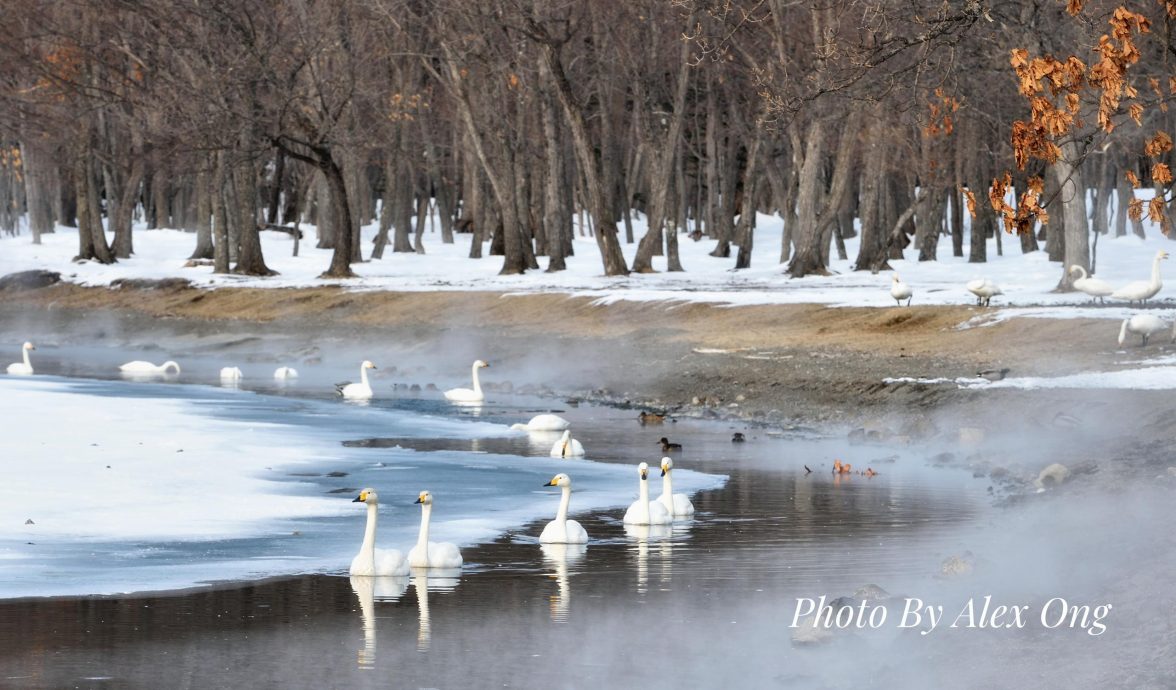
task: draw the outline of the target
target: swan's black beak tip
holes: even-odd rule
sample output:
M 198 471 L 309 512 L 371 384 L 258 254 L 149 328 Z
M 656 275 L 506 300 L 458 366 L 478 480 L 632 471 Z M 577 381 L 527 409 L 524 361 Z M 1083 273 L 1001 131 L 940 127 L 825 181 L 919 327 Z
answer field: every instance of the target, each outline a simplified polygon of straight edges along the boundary
M 421 504 L 422 502 L 422 501 L 419 497 L 415 502 L 414 500 L 414 504 Z
M 356 497 L 352 502 L 363 502 L 360 497 Z
M 661 471 L 661 476 L 665 477 L 664 476 L 666 475 L 666 471 L 667 470 L 663 469 Z

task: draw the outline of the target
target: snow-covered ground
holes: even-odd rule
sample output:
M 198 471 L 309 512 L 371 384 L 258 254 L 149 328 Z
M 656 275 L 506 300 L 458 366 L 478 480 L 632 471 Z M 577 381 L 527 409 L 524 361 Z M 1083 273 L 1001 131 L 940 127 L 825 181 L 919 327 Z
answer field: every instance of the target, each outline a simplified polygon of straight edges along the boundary
M 239 580 L 300 573 L 344 573 L 362 538 L 366 511 L 352 500 L 359 487 L 374 486 L 381 496 L 380 547 L 407 549 L 415 542 L 420 512 L 413 502 L 421 489 L 431 489 L 436 499 L 431 538 L 467 544 L 489 540 L 506 531 L 555 513 L 559 492 L 539 487 L 561 470 L 576 477 L 573 513 L 626 506 L 636 492 L 632 465 L 546 458 L 547 442 L 540 457 L 456 451 L 419 452 L 404 448 L 346 448 L 339 441 L 379 434 L 426 440 L 436 438 L 479 439 L 521 435 L 505 425 L 333 401 L 263 396 L 247 391 L 188 385 L 0 376 L 0 415 L 6 430 L 0 462 L 0 598 L 174 589 L 212 581 Z M 724 477 L 675 469 L 675 488 L 689 492 L 722 485 Z
M 106 285 L 115 279 L 183 277 L 200 286 L 301 287 L 336 282 L 356 290 L 434 291 L 439 290 L 487 290 L 508 293 L 555 292 L 597 297 L 602 303 L 624 300 L 643 301 L 674 300 L 738 305 L 816 303 L 838 306 L 890 306 L 891 271 L 875 274 L 851 270 L 858 250 L 858 238 L 847 240 L 848 260 L 832 260 L 832 276 L 790 279 L 779 262 L 782 224 L 777 216 L 759 215 L 751 269 L 733 271 L 734 257 L 723 259 L 708 256 L 715 243 L 708 240 L 694 242 L 682 236 L 679 244 L 684 273 L 635 274 L 624 278 L 605 278 L 594 238 L 576 235 L 575 255 L 567 259 L 568 270 L 556 273 L 533 271 L 520 276 L 499 276 L 502 257 L 468 258 L 470 235 L 456 234 L 456 244 L 444 245 L 430 223 L 424 237 L 426 255 L 386 253 L 383 259 L 354 265 L 358 280 L 326 281 L 317 278 L 329 265 L 331 251 L 315 249 L 314 227 L 306 226 L 299 257 L 292 256 L 293 240 L 282 233 L 262 232 L 265 260 L 280 276 L 264 278 L 213 275 L 210 267 L 183 267 L 195 244 L 195 235 L 175 230 L 135 230 L 136 256 L 113 265 L 69 263 L 77 250 L 76 231 L 66 227 L 44 237 L 42 246 L 32 245 L 28 234 L 0 239 L 0 275 L 37 267 L 61 272 L 67 280 L 86 285 Z M 970 279 L 986 277 L 1000 285 L 1005 294 L 992 300 L 999 309 L 986 318 L 1021 316 L 1122 318 L 1131 311 L 1126 307 L 1088 309 L 1089 299 L 1080 293 L 1061 294 L 1052 292 L 1061 277 L 1061 264 L 1049 262 L 1045 251 L 1022 255 L 1016 236 L 1004 235 L 1004 256 L 997 256 L 996 239 L 988 240 L 988 263 L 969 264 L 966 257 L 951 257 L 950 237 L 941 239 L 937 262 L 891 261 L 896 272 L 915 290 L 912 305 L 972 304 L 975 298 L 963 288 Z M 1176 244 L 1161 235 L 1157 227 L 1148 223 L 1146 241 L 1131 235 L 1121 238 L 1101 237 L 1096 248 L 1097 276 L 1116 286 L 1149 278 L 1156 250 L 1176 249 Z M 363 228 L 363 253 L 369 257 L 376 225 Z M 636 251 L 636 243 L 622 245 L 630 264 Z M 636 238 L 645 233 L 644 218 L 635 223 Z M 665 257 L 656 257 L 653 264 L 660 272 L 665 267 Z M 1163 267 L 1176 277 L 1176 266 L 1165 263 Z M 1163 290 L 1156 300 L 1168 301 Z

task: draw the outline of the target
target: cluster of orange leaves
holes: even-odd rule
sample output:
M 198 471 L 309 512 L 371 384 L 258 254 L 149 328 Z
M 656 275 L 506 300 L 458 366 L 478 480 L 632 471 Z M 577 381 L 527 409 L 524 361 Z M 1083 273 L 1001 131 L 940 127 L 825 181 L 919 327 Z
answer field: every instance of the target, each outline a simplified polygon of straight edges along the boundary
M 20 183 L 23 179 L 21 171 L 22 164 L 20 148 L 15 145 L 10 148 L 6 147 L 0 148 L 0 169 L 6 170 L 11 169 L 15 180 Z
M 1154 160 L 1151 170 L 1153 184 L 1164 185 L 1172 184 L 1174 178 L 1169 166 L 1157 160 L 1165 154 L 1173 149 L 1173 141 L 1167 133 L 1159 131 L 1144 145 L 1144 153 Z M 1156 195 L 1148 202 L 1146 213 L 1149 219 L 1159 223 L 1165 235 L 1171 231 L 1170 222 L 1164 208 L 1165 200 L 1163 195 Z M 1144 216 L 1144 202 L 1134 197 L 1128 204 L 1128 215 L 1133 220 L 1141 220 Z M 1125 175 L 1134 188 L 1139 188 L 1141 184 L 1139 177 L 1129 169 Z
M 418 93 L 407 95 L 397 92 L 388 97 L 388 109 L 386 117 L 392 121 L 415 121 L 415 113 L 430 108 L 429 104 L 424 94 Z
M 941 135 L 946 136 L 951 135 L 954 129 L 954 124 L 952 114 L 959 110 L 960 104 L 956 98 L 945 94 L 942 88 L 937 88 L 934 93 L 939 102 L 932 100 L 929 104 L 930 116 L 928 122 L 923 131 L 925 136 L 932 137 Z
M 1005 229 L 1010 232 L 1022 233 L 1031 231 L 1035 220 L 1039 221 L 1044 225 L 1049 223 L 1049 213 L 1039 204 L 1045 183 L 1041 177 L 1033 176 L 1027 180 L 1027 189 L 1020 197 L 1015 208 L 1005 200 L 1006 193 L 1012 186 L 1011 176 L 1007 171 L 1002 179 L 994 179 L 989 192 L 989 203 L 1002 219 Z
M 1140 60 L 1140 51 L 1133 41 L 1135 35 L 1150 32 L 1150 23 L 1146 17 L 1119 6 L 1109 20 L 1111 33 L 1102 35 L 1096 48 L 1098 60 L 1089 67 L 1075 55 L 1062 61 L 1050 55 L 1030 58 L 1026 49 L 1011 50 L 1010 63 L 1018 79 L 1019 92 L 1030 102 L 1030 118 L 1012 123 L 1011 143 L 1017 168 L 1023 171 L 1030 158 L 1054 164 L 1062 154 L 1055 141 L 1082 124 L 1079 118 L 1082 91 L 1088 87 L 1098 93 L 1098 125 L 1109 134 L 1115 127 L 1114 118 L 1123 99 L 1135 99 L 1138 94 L 1126 79 L 1127 69 Z M 1005 199 L 1012 177 L 1006 172 L 1003 180 L 994 179 L 989 198 L 992 207 L 1002 217 L 1006 231 L 1019 233 L 1031 231 L 1035 220 L 1048 224 L 1049 215 L 1040 204 L 1042 185 L 1040 178 L 1031 178 L 1015 209 Z M 1136 102 L 1128 105 L 1128 114 L 1140 125 L 1144 106 Z M 1082 11 L 1084 0 L 1067 0 L 1067 11 L 1073 16 Z M 1162 201 L 1152 204 L 1159 213 L 1154 214 L 1166 231 Z M 1157 163 L 1161 177 L 1171 175 L 1166 166 Z M 1176 94 L 1176 78 L 1170 78 L 1170 87 Z M 1159 93 L 1159 82 L 1153 79 L 1151 87 Z M 1175 6 L 1176 0 L 1160 0 Z M 1136 212 L 1141 212 L 1141 201 L 1136 207 Z

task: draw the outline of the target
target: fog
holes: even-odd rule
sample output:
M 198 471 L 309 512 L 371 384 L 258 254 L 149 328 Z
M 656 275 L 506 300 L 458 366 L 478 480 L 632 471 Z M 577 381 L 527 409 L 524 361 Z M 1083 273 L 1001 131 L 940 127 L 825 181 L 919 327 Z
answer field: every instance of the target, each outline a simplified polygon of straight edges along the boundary
M 875 436 L 850 442 L 850 428 L 816 436 L 778 435 L 738 422 L 684 422 L 664 429 L 640 429 L 628 411 L 576 409 L 553 397 L 549 405 L 610 440 L 603 461 L 657 460 L 652 440 L 667 433 L 687 447 L 675 466 L 732 474 L 727 487 L 695 496 L 697 519 L 666 534 L 626 532 L 612 512 L 582 520 L 594 540 L 585 554 L 561 560 L 527 540 L 534 524 L 469 552 L 461 584 L 430 593 L 426 606 L 413 586 L 367 605 L 345 577 L 311 577 L 169 597 L 0 603 L 0 647 L 11 653 L 0 669 L 15 687 L 74 683 L 95 670 L 147 687 L 169 672 L 210 685 L 232 685 L 263 677 L 270 686 L 483 686 L 534 687 L 637 686 L 857 688 L 1028 687 L 1176 687 L 1170 574 L 1176 567 L 1176 538 L 1172 531 L 1176 412 L 1163 392 L 1087 390 L 967 390 L 932 411 L 894 406 L 867 423 Z M 114 378 L 116 364 L 133 359 L 176 359 L 185 368 L 179 381 L 213 383 L 221 365 L 245 369 L 243 387 L 280 392 L 270 378 L 276 365 L 295 365 L 302 376 L 285 393 L 330 397 L 332 383 L 357 376 L 358 362 L 369 358 L 381 367 L 372 383 L 381 394 L 396 395 L 393 384 L 467 385 L 471 360 L 486 359 L 483 384 L 544 385 L 566 391 L 597 386 L 600 345 L 555 337 L 531 350 L 456 324 L 431 339 L 370 329 L 310 337 L 280 326 L 218 324 L 215 336 L 187 323 L 58 313 L 35 318 L 4 310 L 2 346 L 15 362 L 20 342 L 33 339 L 38 373 Z M 815 644 L 800 643 L 791 624 L 806 599 L 849 597 L 868 584 L 890 594 L 866 607 L 885 606 L 886 619 L 876 628 L 834 630 Z M 969 627 L 968 602 L 979 615 L 988 596 L 991 606 L 1027 606 L 1013 627 Z M 943 608 L 938 624 L 900 627 L 907 600 Z M 831 475 L 834 458 L 879 470 L 877 477 Z M 1065 481 L 1034 482 L 1054 462 L 1067 466 Z M 643 347 L 635 336 L 615 339 L 617 356 Z M 44 665 L 43 649 L 56 650 L 55 670 Z M 1081 609 L 1072 626 L 1060 603 Z M 747 444 L 730 444 L 733 429 L 747 433 Z M 85 620 L 103 619 L 89 640 Z

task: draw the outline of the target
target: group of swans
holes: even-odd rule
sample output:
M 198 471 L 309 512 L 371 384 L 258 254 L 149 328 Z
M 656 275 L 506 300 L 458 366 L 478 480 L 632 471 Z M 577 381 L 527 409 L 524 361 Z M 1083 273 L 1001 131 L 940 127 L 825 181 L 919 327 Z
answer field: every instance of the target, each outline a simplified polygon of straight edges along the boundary
M 1080 276 L 1073 281 L 1073 286 L 1081 292 L 1104 303 L 1106 297 L 1126 301 L 1130 304 L 1136 302 L 1145 303 L 1159 292 L 1163 287 L 1160 272 L 1160 262 L 1170 257 L 1166 251 L 1158 250 L 1153 260 L 1150 280 L 1133 281 L 1116 290 L 1109 282 L 1088 275 L 1086 269 L 1079 265 L 1073 265 L 1068 269 L 1071 275 L 1076 274 Z
M 537 434 L 541 440 L 543 434 L 550 432 L 563 432 L 559 439 L 551 446 L 550 456 L 559 458 L 580 457 L 585 455 L 584 448 L 580 441 L 572 437 L 569 421 L 557 415 L 551 414 L 541 414 L 533 417 L 526 423 L 518 423 L 511 425 L 511 429 Z
M 415 503 L 422 506 L 421 522 L 418 541 L 406 557 L 401 551 L 394 549 L 380 549 L 375 547 L 378 518 L 378 493 L 373 489 L 365 487 L 353 501 L 367 504 L 367 516 L 364 537 L 359 551 L 352 561 L 349 572 L 353 576 L 406 576 L 414 569 L 433 569 L 454 570 L 462 567 L 463 559 L 457 546 L 453 543 L 428 541 L 429 527 L 433 503 L 431 492 L 421 491 Z
M 644 461 L 638 465 L 639 485 L 639 498 L 628 507 L 623 519 L 624 524 L 644 526 L 673 524 L 673 520 L 692 517 L 695 510 L 687 495 L 673 492 L 672 477 L 673 461 L 667 457 L 661 459 L 661 469 L 663 481 L 663 492 L 657 500 L 650 500 L 648 482 L 649 466 Z M 552 486 L 560 488 L 562 493 L 555 519 L 545 526 L 538 541 L 545 544 L 585 544 L 588 540 L 588 535 L 582 526 L 576 521 L 568 518 L 572 481 L 566 473 L 559 473 L 543 486 Z

